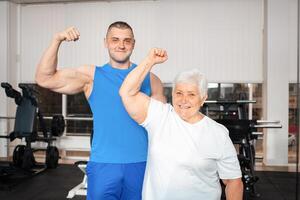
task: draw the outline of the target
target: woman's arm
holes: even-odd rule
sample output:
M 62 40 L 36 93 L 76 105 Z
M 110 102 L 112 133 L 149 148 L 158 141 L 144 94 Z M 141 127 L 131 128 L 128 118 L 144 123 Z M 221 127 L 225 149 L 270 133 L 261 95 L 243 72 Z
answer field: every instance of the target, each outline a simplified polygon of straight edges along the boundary
M 225 185 L 225 189 L 226 199 L 229 200 L 242 200 L 243 198 L 243 183 L 241 179 L 242 178 L 237 178 L 239 179 L 230 179 L 222 180 Z
M 150 51 L 147 57 L 133 70 L 128 74 L 123 83 L 121 87 L 119 92 L 122 99 L 124 105 L 126 109 L 129 114 L 136 122 L 141 123 L 146 119 L 148 107 L 149 107 L 150 98 L 146 95 L 140 92 L 140 88 L 143 81 L 154 65 L 165 62 L 167 59 L 167 55 L 166 51 L 158 48 L 154 48 L 150 50 Z

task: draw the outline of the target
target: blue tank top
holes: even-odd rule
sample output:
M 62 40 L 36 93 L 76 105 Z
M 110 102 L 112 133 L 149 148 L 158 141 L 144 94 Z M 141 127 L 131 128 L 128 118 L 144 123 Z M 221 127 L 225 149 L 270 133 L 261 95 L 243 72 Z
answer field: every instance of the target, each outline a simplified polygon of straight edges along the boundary
M 113 68 L 110 64 L 106 64 L 100 68 L 96 66 L 92 91 L 88 100 L 93 114 L 93 123 L 94 131 L 90 157 L 90 161 L 105 163 L 133 163 L 146 161 L 147 155 L 147 134 L 145 129 L 137 124 L 128 114 L 124 107 L 119 94 L 119 89 L 128 73 L 137 66 L 133 64 L 127 69 L 119 69 Z M 150 80 L 150 75 L 148 74 L 141 87 L 142 92 L 150 96 L 151 91 Z

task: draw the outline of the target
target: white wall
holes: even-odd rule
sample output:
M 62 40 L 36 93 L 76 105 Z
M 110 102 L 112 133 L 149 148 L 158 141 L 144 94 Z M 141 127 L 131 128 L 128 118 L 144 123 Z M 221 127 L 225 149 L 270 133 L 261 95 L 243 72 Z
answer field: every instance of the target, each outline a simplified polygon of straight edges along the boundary
M 9 17 L 8 22 L 9 38 L 8 45 L 9 61 L 8 59 L 9 66 L 7 70 L 8 70 L 8 78 L 10 82 L 10 83 L 14 84 L 14 85 L 18 83 L 20 77 L 20 73 L 18 70 L 20 52 L 19 51 L 19 43 L 20 43 L 19 39 L 20 33 L 19 34 L 20 27 L 19 29 L 20 22 L 19 17 L 20 6 L 16 4 L 12 3 L 9 3 Z
M 134 61 L 139 63 L 151 47 L 161 47 L 167 49 L 169 54 L 169 61 L 154 70 L 164 82 L 171 82 L 178 71 L 196 67 L 200 68 L 207 76 L 210 82 L 262 82 L 262 0 L 214 0 L 188 1 L 180 0 L 176 1 L 164 0 L 161 1 L 100 2 L 60 4 L 27 5 L 21 7 L 21 82 L 33 82 L 34 78 L 35 67 L 43 51 L 47 46 L 55 32 L 72 25 L 77 26 L 81 33 L 81 38 L 78 42 L 65 44 L 61 50 L 59 63 L 63 66 L 76 66 L 84 64 L 102 64 L 108 61 L 108 57 L 103 45 L 103 40 L 108 25 L 117 20 L 125 20 L 134 27 L 137 44 L 132 59 Z
M 7 81 L 7 77 L 8 57 L 8 17 L 9 3 L 7 2 L 0 2 L 0 27 L 1 25 L 0 34 L 0 44 L 1 48 L 0 49 L 0 71 L 1 69 L 0 78 L 0 82 Z M 6 101 L 5 94 L 4 92 L 0 92 L 0 104 L 2 105 L 6 105 Z M 1 106 L 0 109 L 0 116 L 6 116 L 7 109 L 6 108 Z
M 10 82 L 14 87 L 17 82 L 17 71 L 18 71 L 16 55 L 17 51 L 17 18 L 17 5 L 12 3 L 0 1 L 0 27 L 1 25 L 0 34 L 0 72 L 0 82 Z M 8 116 L 12 116 L 12 112 L 13 114 L 15 110 L 14 100 L 7 98 L 4 90 L 0 87 L 0 135 L 5 135 L 11 130 L 8 121 L 5 117 Z M 0 139 L 0 157 L 5 157 L 7 154 L 7 147 L 8 141 L 4 139 Z
M 0 46 L 1 44 L 0 53 L 0 71 L 1 69 L 0 77 L 0 82 L 4 82 L 8 81 L 14 86 L 16 86 L 20 79 L 18 69 L 19 71 L 18 60 L 18 29 L 19 31 L 18 24 L 18 10 L 19 6 L 15 4 L 4 1 L 5 2 L 0 2 L 0 23 L 1 27 L 0 32 Z M 5 105 L 5 106 L 0 106 L 0 116 L 5 116 L 10 113 L 6 105 L 7 100 L 4 90 L 0 89 L 0 105 Z M 8 106 L 9 108 L 9 103 Z
M 298 19 L 297 12 L 298 5 L 297 2 L 299 1 L 295 0 L 288 0 L 288 11 L 289 17 L 287 25 L 288 31 L 288 39 L 287 37 L 289 47 L 288 51 L 289 57 L 288 65 L 287 69 L 289 70 L 289 82 L 292 83 L 296 83 L 297 81 L 297 26 L 298 28 L 297 19 Z
M 0 78 L 0 82 L 8 80 L 7 79 L 7 75 L 6 71 L 8 63 L 8 54 L 7 50 L 8 42 L 8 22 L 7 24 L 8 18 L 8 3 L 6 2 L 0 2 L 0 27 L 1 25 L 0 34 L 0 47 L 1 45 L 0 52 L 0 71 L 1 69 Z M 5 97 L 5 93 L 4 92 L 0 92 L 0 105 L 4 105 L 5 106 L 0 106 L 0 116 L 6 116 L 7 114 L 7 108 L 6 103 L 7 101 Z M 5 157 L 7 154 L 7 141 L 4 139 L 0 139 L 0 157 Z M 4 135 L 7 134 L 7 123 L 6 119 L 0 119 L 0 135 Z
M 291 62 L 290 40 L 295 39 L 290 37 L 290 13 L 289 15 L 290 7 L 289 2 L 295 1 L 296 0 L 290 0 L 288 2 L 285 0 L 265 0 L 265 15 L 264 60 L 263 106 L 263 115 L 265 119 L 269 119 L 280 120 L 282 125 L 282 129 L 268 129 L 264 131 L 264 157 L 263 162 L 267 165 L 286 165 L 288 162 L 288 144 L 289 94 L 289 66 Z

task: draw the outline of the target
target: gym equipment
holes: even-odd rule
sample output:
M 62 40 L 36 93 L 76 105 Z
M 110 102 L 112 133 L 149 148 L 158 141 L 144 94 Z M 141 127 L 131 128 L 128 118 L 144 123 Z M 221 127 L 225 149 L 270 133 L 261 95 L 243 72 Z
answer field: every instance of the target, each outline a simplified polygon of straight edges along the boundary
M 65 124 L 63 116 L 53 116 L 50 131 L 47 128 L 42 114 L 39 109 L 37 99 L 34 95 L 39 93 L 28 85 L 24 84 L 19 84 L 19 86 L 22 90 L 22 94 L 14 89 L 9 83 L 1 83 L 1 87 L 3 87 L 8 97 L 14 98 L 17 108 L 15 118 L 14 130 L 8 135 L 2 135 L 0 138 L 6 138 L 13 142 L 16 139 L 25 139 L 25 145 L 21 144 L 16 146 L 13 152 L 13 162 L 5 166 L 0 166 L 0 180 L 5 182 L 9 178 L 21 173 L 31 176 L 39 173 L 47 169 L 52 169 L 57 167 L 59 158 L 59 150 L 51 144 L 57 139 L 55 137 L 61 136 L 64 131 Z M 46 151 L 46 156 L 45 163 L 37 163 L 33 153 L 37 151 Z M 47 143 L 47 149 L 33 149 L 30 144 L 34 142 L 42 142 Z M 39 125 L 41 133 L 37 130 Z
M 59 155 L 59 151 L 58 151 L 57 147 L 53 146 L 48 146 L 46 150 L 46 164 L 47 168 L 56 168 L 58 164 Z
M 77 195 L 86 196 L 87 194 L 87 178 L 86 171 L 87 161 L 77 161 L 79 162 L 75 162 L 75 166 L 76 164 L 84 174 L 84 176 L 82 182 L 77 185 L 70 190 L 69 190 L 68 194 L 66 198 L 71 199 L 75 196 Z M 92 130 L 90 138 L 90 145 L 92 145 L 93 135 L 93 130 Z
M 79 162 L 75 162 L 75 166 L 76 164 L 84 174 L 84 177 L 81 183 L 74 187 L 71 190 L 70 189 L 66 198 L 71 199 L 75 196 L 77 195 L 86 196 L 87 194 L 87 180 L 86 169 L 87 161 L 77 161 Z
M 245 105 L 256 103 L 256 101 L 252 100 L 206 100 L 201 110 L 205 115 L 209 116 L 211 112 L 215 112 L 219 114 L 219 118 L 223 118 L 230 119 L 228 118 L 235 119 L 248 119 L 246 110 Z
M 62 136 L 63 133 L 65 128 L 65 121 L 63 116 L 61 115 L 54 115 L 51 122 L 51 132 L 53 136 L 57 136 L 58 137 Z

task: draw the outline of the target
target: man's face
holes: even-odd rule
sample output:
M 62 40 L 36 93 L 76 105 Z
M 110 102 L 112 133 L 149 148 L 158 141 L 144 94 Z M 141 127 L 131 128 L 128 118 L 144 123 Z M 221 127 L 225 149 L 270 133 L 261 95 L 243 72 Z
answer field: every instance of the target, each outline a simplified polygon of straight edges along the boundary
M 111 28 L 107 34 L 105 41 L 106 48 L 107 48 L 111 59 L 116 62 L 119 63 L 123 63 L 128 62 L 134 48 L 135 41 L 134 38 L 132 31 L 129 29 L 121 29 L 113 27 L 114 28 Z
M 176 113 L 184 120 L 188 122 L 192 122 L 199 114 L 199 110 L 200 108 L 203 104 L 206 98 L 207 97 L 201 98 L 197 85 L 193 84 L 185 83 L 177 83 L 174 88 L 172 96 L 173 106 L 175 110 Z

